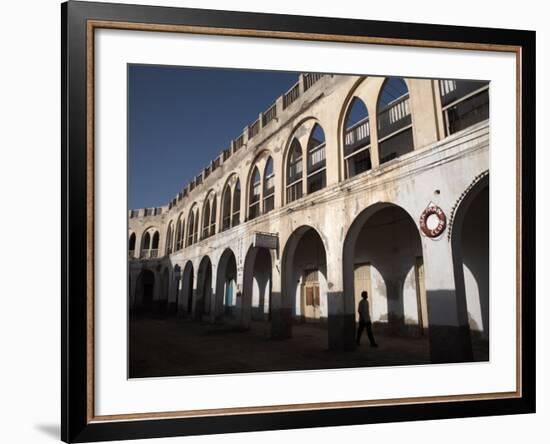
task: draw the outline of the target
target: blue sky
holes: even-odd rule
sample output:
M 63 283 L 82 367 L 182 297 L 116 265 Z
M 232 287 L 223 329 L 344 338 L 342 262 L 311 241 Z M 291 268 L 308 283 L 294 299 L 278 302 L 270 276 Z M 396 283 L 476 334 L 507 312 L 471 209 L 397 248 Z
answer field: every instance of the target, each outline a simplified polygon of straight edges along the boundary
M 129 188 L 128 204 L 130 208 L 156 207 L 166 204 L 195 176 L 224 149 L 229 147 L 231 139 L 236 138 L 245 126 L 251 123 L 283 93 L 297 81 L 298 73 L 202 68 L 174 67 L 151 65 L 130 65 L 128 73 L 129 79 L 129 118 L 128 122 Z

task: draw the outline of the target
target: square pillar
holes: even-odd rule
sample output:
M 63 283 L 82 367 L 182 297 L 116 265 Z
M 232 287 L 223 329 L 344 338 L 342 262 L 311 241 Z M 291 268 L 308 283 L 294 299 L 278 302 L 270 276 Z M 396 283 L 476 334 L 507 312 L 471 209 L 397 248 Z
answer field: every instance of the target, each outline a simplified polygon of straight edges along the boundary
M 353 292 L 348 292 L 344 291 L 342 271 L 343 270 L 341 249 L 330 249 L 327 253 L 327 264 L 331 264 L 327 269 L 327 285 L 328 289 L 327 294 L 328 324 L 328 347 L 332 350 L 353 350 L 356 348 L 355 337 L 355 298 Z
M 424 267 L 429 331 L 431 362 L 436 363 L 465 362 L 472 361 L 473 357 L 468 320 L 468 314 L 465 300 L 458 298 L 455 286 L 454 269 L 450 242 L 444 236 L 436 240 L 423 236 Z
M 271 301 L 271 338 L 276 339 L 287 339 L 292 337 L 292 308 L 289 302 L 284 302 L 281 277 L 281 268 L 280 261 L 278 260 L 272 262 L 272 278 Z M 291 298 L 286 298 L 287 300 L 291 300 Z

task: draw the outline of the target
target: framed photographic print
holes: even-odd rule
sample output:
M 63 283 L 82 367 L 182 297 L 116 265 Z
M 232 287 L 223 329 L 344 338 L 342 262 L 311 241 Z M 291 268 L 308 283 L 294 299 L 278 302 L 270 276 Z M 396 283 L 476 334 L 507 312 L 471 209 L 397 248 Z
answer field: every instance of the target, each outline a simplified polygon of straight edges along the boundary
M 535 194 L 535 33 L 524 31 L 68 1 L 62 5 L 62 186 L 63 190 L 62 359 L 62 440 L 78 442 L 524 413 L 535 412 Z

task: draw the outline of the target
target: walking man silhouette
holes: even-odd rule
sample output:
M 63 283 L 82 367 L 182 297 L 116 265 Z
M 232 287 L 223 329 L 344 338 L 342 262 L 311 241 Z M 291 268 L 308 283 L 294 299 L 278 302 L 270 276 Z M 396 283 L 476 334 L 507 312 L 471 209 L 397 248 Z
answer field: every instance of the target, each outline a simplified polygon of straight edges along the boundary
M 371 347 L 378 347 L 373 335 L 372 328 L 372 324 L 370 316 L 368 298 L 368 294 L 366 290 L 361 293 L 361 300 L 358 305 L 359 322 L 356 341 L 357 345 L 360 345 L 360 341 L 363 330 L 366 328 L 367 335 L 369 339 Z

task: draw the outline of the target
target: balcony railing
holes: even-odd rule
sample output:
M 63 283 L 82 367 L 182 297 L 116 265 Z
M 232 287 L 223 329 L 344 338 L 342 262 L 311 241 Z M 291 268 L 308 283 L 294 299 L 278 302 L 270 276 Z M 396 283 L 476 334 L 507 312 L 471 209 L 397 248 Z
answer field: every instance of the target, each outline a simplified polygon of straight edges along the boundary
M 316 147 L 308 153 L 308 172 L 314 171 L 325 166 L 325 142 Z
M 344 141 L 346 154 L 352 151 L 356 148 L 360 146 L 368 145 L 370 142 L 370 127 L 369 118 L 367 117 L 358 122 L 352 126 L 346 131 Z
M 259 133 L 260 127 L 260 122 L 258 118 L 253 124 L 248 127 L 248 138 L 250 139 L 252 138 Z
M 262 114 L 262 126 L 266 125 L 274 119 L 275 119 L 277 115 L 276 108 L 276 104 L 273 104 L 271 107 Z
M 274 184 L 274 176 L 272 175 L 268 177 L 266 177 L 265 182 L 265 190 L 268 191 L 273 190 L 275 185 Z
M 131 259 L 135 258 L 134 257 L 135 250 L 129 250 L 128 253 L 128 257 Z
M 316 73 L 307 73 L 305 74 L 304 75 L 304 91 L 307 91 L 314 84 L 320 79 L 324 76 L 324 74 Z
M 158 249 L 145 249 L 140 252 L 140 259 L 153 259 L 158 257 Z
M 379 132 L 378 137 L 382 138 L 395 132 L 411 124 L 410 103 L 408 93 L 393 102 L 378 115 L 378 126 Z
M 239 137 L 234 140 L 234 147 L 235 151 L 239 149 L 243 146 L 244 146 L 244 136 L 241 134 Z
M 298 99 L 299 95 L 300 95 L 299 90 L 299 82 L 297 82 L 288 92 L 283 95 L 283 109 L 285 109 L 291 104 Z

